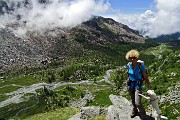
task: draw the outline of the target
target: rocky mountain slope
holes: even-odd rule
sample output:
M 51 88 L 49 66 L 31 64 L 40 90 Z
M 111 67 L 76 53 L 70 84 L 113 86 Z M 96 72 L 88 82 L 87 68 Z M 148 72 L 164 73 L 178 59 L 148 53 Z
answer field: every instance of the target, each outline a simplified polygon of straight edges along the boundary
M 19 35 L 14 32 L 17 28 L 25 26 L 25 21 L 23 26 L 21 22 L 17 23 L 13 23 L 5 26 L 1 25 L 0 30 L 0 46 L 1 62 L 0 69 L 4 70 L 10 67 L 32 65 L 36 65 L 46 60 L 61 59 L 68 56 L 80 56 L 88 50 L 87 46 L 91 45 L 100 46 L 106 46 L 110 44 L 122 44 L 131 42 L 136 43 L 144 43 L 144 38 L 138 34 L 138 32 L 131 29 L 127 26 L 119 23 L 109 18 L 98 17 L 94 17 L 90 20 L 76 27 L 69 29 L 61 28 L 57 28 L 46 30 L 42 32 L 34 31 L 27 31 L 24 36 Z
M 40 60 L 42 56 L 42 52 L 29 41 L 27 39 L 23 39 L 19 37 L 15 34 L 14 35 L 13 31 L 7 28 L 1 28 L 0 31 L 0 47 L 1 51 L 0 53 L 1 57 L 0 62 L 0 68 L 3 69 L 7 68 L 11 66 L 11 67 L 19 65 L 30 65 L 35 63 L 36 60 L 37 62 L 39 58 Z

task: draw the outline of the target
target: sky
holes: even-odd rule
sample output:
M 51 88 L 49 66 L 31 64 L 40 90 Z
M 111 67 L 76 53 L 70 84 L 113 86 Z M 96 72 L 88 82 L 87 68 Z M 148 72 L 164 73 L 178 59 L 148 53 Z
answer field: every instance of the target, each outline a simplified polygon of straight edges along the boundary
M 128 26 L 133 29 L 140 31 L 143 36 L 156 37 L 162 35 L 175 33 L 180 31 L 180 0 L 46 0 L 48 4 L 40 4 L 38 1 L 40 0 L 29 0 L 30 5 L 25 6 L 21 4 L 17 4 L 26 1 L 24 0 L 5 0 L 8 4 L 6 5 L 11 6 L 14 4 L 14 11 L 9 14 L 5 14 L 0 16 L 0 28 L 6 25 L 17 21 L 17 15 L 21 15 L 21 20 L 23 25 L 18 27 L 14 30 L 17 34 L 22 35 L 26 33 L 26 31 L 40 30 L 41 31 L 47 28 L 50 29 L 55 27 L 70 28 L 74 27 L 92 18 L 93 15 L 102 16 L 107 18 L 111 18 L 119 22 Z M 23 21 L 27 21 L 24 26 Z
M 111 0 L 107 1 L 109 2 L 112 8 L 113 9 L 118 11 L 118 10 L 123 13 L 128 14 L 137 13 L 135 14 L 144 12 L 149 9 L 155 10 L 154 3 L 154 1 L 152 0 Z
M 108 0 L 109 4 L 111 5 L 111 9 L 108 10 L 110 11 L 102 16 L 112 18 L 117 21 L 124 24 L 128 25 L 131 28 L 137 30 L 141 32 L 143 36 L 156 37 L 162 35 L 170 34 L 178 32 L 180 32 L 180 0 L 170 0 L 172 1 L 166 0 Z M 116 11 L 114 12 L 111 11 Z

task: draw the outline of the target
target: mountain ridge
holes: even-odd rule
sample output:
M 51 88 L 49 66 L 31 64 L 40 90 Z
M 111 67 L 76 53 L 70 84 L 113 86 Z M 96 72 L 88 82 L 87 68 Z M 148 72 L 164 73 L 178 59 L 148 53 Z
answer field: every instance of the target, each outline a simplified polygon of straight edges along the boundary
M 88 46 L 89 44 L 99 46 L 106 46 L 109 44 L 115 44 L 138 43 L 143 43 L 145 42 L 143 37 L 139 35 L 137 31 L 131 29 L 127 26 L 117 22 L 112 19 L 108 18 L 98 17 L 93 17 L 92 19 L 81 24 L 76 27 L 69 29 L 61 28 L 57 28 L 46 30 L 43 34 L 36 31 L 27 31 L 26 36 L 20 36 L 13 31 L 20 27 L 21 27 L 21 22 L 7 25 L 1 27 L 0 32 L 1 32 L 0 37 L 1 43 L 0 45 L 2 58 L 1 61 L 1 69 L 3 70 L 13 66 L 13 67 L 18 66 L 24 66 L 35 65 L 39 64 L 43 61 L 46 60 L 50 61 L 54 59 L 63 59 L 64 57 L 78 55 L 78 56 L 85 52 L 85 46 Z
M 165 35 L 161 35 L 155 38 L 152 39 L 155 40 L 156 40 L 160 42 L 172 41 L 176 41 L 180 40 L 180 32 L 176 32 L 176 33 Z

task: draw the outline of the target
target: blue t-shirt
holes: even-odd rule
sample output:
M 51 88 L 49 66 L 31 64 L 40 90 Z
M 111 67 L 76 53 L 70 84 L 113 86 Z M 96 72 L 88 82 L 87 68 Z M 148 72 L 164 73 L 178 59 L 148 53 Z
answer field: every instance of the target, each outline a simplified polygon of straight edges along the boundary
M 131 81 L 129 85 L 128 84 L 128 88 L 142 89 L 142 82 L 139 81 L 142 81 L 142 77 L 141 72 L 143 73 L 146 71 L 144 64 L 138 62 L 135 68 L 132 68 L 132 62 L 130 62 L 126 65 L 126 69 L 127 67 L 128 69 L 129 80 Z M 141 68 L 141 71 L 140 70 Z
M 130 62 L 126 65 L 126 69 L 127 67 L 128 69 L 129 80 L 134 81 L 142 80 L 142 77 L 141 72 L 142 71 L 143 74 L 146 70 L 145 66 L 144 65 L 144 64 L 138 62 L 135 68 L 132 68 L 132 62 Z M 141 71 L 140 70 L 141 68 Z

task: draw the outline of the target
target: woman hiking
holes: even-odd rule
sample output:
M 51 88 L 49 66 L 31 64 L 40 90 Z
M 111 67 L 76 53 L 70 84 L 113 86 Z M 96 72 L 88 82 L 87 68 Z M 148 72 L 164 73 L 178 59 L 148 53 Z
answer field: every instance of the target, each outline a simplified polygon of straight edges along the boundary
M 128 67 L 128 83 L 127 81 L 128 89 L 129 93 L 131 97 L 133 108 L 132 112 L 130 116 L 133 118 L 138 115 L 140 115 L 140 118 L 143 120 L 147 120 L 146 117 L 146 113 L 144 108 L 142 104 L 141 103 L 141 97 L 142 96 L 138 95 L 142 93 L 142 90 L 143 80 L 145 80 L 148 86 L 148 89 L 152 89 L 150 88 L 150 84 L 147 73 L 146 74 L 146 69 L 143 63 L 140 63 L 138 60 L 139 56 L 139 52 L 136 50 L 132 50 L 128 52 L 127 52 L 126 56 L 125 56 L 127 60 L 131 60 L 130 61 L 126 66 L 127 69 Z

